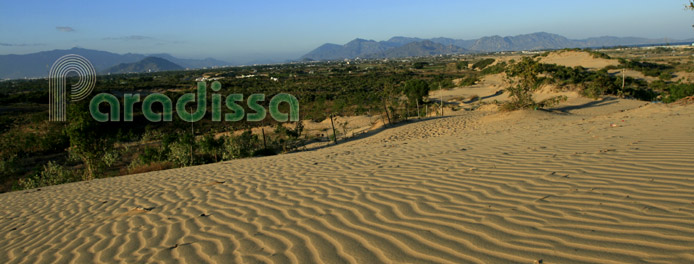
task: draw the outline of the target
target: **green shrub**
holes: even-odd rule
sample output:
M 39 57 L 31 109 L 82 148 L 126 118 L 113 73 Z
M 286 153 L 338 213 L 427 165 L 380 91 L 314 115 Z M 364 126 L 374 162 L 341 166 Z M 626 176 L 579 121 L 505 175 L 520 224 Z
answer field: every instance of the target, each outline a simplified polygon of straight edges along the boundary
M 587 49 L 586 51 L 590 53 L 591 54 L 593 58 L 600 59 L 610 59 L 612 58 L 608 55 L 602 52 L 594 51 Z
M 473 70 L 474 69 L 483 69 L 488 66 L 495 62 L 495 59 L 489 58 L 478 61 L 472 65 Z
M 191 151 L 191 145 L 184 142 L 177 141 L 170 145 L 170 150 L 168 160 L 176 166 L 180 167 L 193 165 L 193 157 Z
M 669 80 L 673 78 L 673 74 L 670 72 L 661 72 L 661 74 L 657 77 L 661 80 L 665 81 Z
M 260 149 L 260 143 L 258 138 L 256 135 L 252 134 L 251 130 L 245 130 L 241 135 L 237 136 L 231 135 L 224 138 L 224 146 L 223 159 L 226 160 L 242 158 L 249 157 L 253 156 L 256 150 Z
M 404 93 L 408 98 L 409 101 L 414 104 L 416 102 L 423 103 L 423 98 L 428 95 L 430 89 L 429 85 L 426 81 L 419 79 L 413 79 L 407 81 L 404 86 Z
M 529 57 L 524 57 L 521 61 L 510 66 L 506 72 L 508 76 L 518 78 L 518 81 L 514 84 L 506 88 L 506 90 L 509 94 L 510 101 L 509 101 L 501 106 L 501 110 L 510 111 L 528 108 L 533 108 L 537 106 L 536 102 L 532 99 L 532 92 L 536 90 L 538 86 L 538 75 L 541 69 L 540 64 L 536 61 Z
M 479 79 L 477 76 L 473 75 L 465 78 L 460 82 L 460 86 L 470 86 L 475 84 Z
M 414 68 L 417 69 L 423 69 L 425 65 L 426 66 L 430 64 L 426 62 L 415 62 L 413 65 Z
M 112 150 L 104 153 L 104 154 L 102 157 L 102 161 L 106 167 L 110 167 L 114 165 L 118 160 L 120 157 L 120 153 L 116 150 Z
M 10 176 L 14 174 L 18 171 L 18 159 L 16 154 L 11 154 L 6 157 L 2 157 L 0 160 L 0 176 Z
M 694 84 L 676 84 L 669 86 L 668 89 L 667 88 L 669 95 L 663 99 L 664 102 L 669 103 L 674 102 L 678 100 L 689 96 L 693 96 L 694 94 Z
M 216 139 L 213 133 L 208 133 L 200 140 L 197 143 L 200 155 L 202 155 L 202 159 L 206 162 L 215 162 L 219 161 L 222 157 L 224 140 L 222 138 Z
M 81 180 L 73 172 L 56 163 L 50 160 L 43 168 L 41 172 L 33 176 L 28 178 L 24 178 L 19 180 L 19 185 L 20 189 L 29 189 L 60 184 L 78 181 Z
M 193 135 L 189 133 L 182 133 L 177 135 L 178 137 L 176 141 L 168 145 L 168 161 L 172 162 L 175 165 L 180 167 L 194 165 L 195 163 L 195 152 L 194 154 L 195 139 Z
M 655 63 L 645 62 L 641 62 L 633 60 L 620 59 L 620 68 L 627 68 L 636 70 L 642 72 L 644 75 L 652 77 L 658 77 L 664 73 L 668 73 L 671 74 L 674 69 L 671 65 L 664 65 Z M 667 75 L 663 76 L 666 77 Z
M 492 66 L 484 68 L 481 72 L 482 75 L 496 74 L 504 72 L 506 70 L 507 64 L 506 62 L 501 62 Z

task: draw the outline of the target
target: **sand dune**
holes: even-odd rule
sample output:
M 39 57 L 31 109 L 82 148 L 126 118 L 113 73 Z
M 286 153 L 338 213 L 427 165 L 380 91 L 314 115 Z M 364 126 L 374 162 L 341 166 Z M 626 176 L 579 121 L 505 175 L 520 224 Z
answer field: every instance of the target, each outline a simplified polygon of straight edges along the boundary
M 541 63 L 554 64 L 570 67 L 583 66 L 581 67 L 592 69 L 601 69 L 611 65 L 615 66 L 619 65 L 619 61 L 615 59 L 611 59 L 595 58 L 589 53 L 585 52 L 573 51 L 562 51 L 558 52 L 552 52 L 548 56 L 542 57 L 540 61 Z
M 541 259 L 546 263 L 694 263 L 694 248 L 694 108 L 690 106 L 670 106 L 610 98 L 599 101 L 575 98 L 553 111 L 525 111 L 506 113 L 483 111 L 460 111 L 452 115 L 398 126 L 369 137 L 318 150 L 258 158 L 61 185 L 27 191 L 0 194 L 0 258 L 6 263 L 169 263 L 173 262 L 202 263 L 528 263 Z

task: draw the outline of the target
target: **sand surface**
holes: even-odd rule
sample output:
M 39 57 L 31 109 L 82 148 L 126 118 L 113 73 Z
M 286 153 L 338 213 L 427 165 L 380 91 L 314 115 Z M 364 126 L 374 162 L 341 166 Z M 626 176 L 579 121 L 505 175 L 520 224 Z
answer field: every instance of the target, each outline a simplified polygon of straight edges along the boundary
M 397 126 L 368 137 L 317 150 L 67 184 L 26 191 L 0 194 L 0 259 L 4 263 L 450 263 L 531 263 L 542 258 L 544 263 L 694 263 L 694 106 L 665 105 L 610 98 L 597 101 L 574 97 L 553 111 L 524 111 L 505 113 L 490 111 L 458 111 L 446 116 Z
M 589 53 L 585 52 L 573 51 L 561 51 L 559 52 L 551 52 L 547 57 L 542 57 L 540 61 L 541 63 L 554 64 L 570 67 L 582 66 L 582 67 L 590 69 L 601 69 L 605 67 L 610 65 L 615 66 L 619 65 L 619 61 L 615 59 L 611 59 L 595 58 Z

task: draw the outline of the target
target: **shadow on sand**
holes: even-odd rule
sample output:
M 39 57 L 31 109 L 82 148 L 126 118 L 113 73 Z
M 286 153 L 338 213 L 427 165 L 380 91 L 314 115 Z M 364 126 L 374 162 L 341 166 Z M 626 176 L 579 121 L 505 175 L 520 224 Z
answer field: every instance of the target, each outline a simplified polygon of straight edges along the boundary
M 450 118 L 453 116 L 437 116 L 433 117 L 425 117 L 418 119 L 415 117 L 409 117 L 412 118 L 405 121 L 401 121 L 397 123 L 391 124 L 384 126 L 358 134 L 348 138 L 344 138 L 338 139 L 337 145 L 338 145 L 357 140 L 370 137 L 375 135 L 387 129 L 390 129 L 414 123 L 439 119 Z M 301 147 L 292 152 L 312 151 L 334 146 L 336 145 L 331 141 L 322 141 L 328 143 L 324 145 L 308 148 Z
M 607 97 L 600 100 L 597 100 L 582 104 L 562 107 L 554 108 L 549 109 L 549 111 L 556 111 L 564 113 L 569 113 L 574 110 L 584 109 L 588 108 L 597 107 L 613 104 L 618 102 L 616 97 Z

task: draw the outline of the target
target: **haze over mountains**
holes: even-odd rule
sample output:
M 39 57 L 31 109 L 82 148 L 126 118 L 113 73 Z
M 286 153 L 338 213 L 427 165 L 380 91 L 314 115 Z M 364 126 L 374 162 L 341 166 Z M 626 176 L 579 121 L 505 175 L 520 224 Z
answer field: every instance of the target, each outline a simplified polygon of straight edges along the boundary
M 560 35 L 543 32 L 504 37 L 498 36 L 489 36 L 478 39 L 468 40 L 445 38 L 437 38 L 427 39 L 404 37 L 394 37 L 386 41 L 367 40 L 358 38 L 342 45 L 327 43 L 302 56 L 300 60 L 325 60 L 367 58 L 383 58 L 412 57 L 430 55 L 511 51 L 559 49 L 568 48 L 592 48 L 622 46 L 675 43 L 686 42 L 686 40 L 660 39 L 652 39 L 632 37 L 615 37 L 607 36 L 576 40 L 567 38 Z
M 583 39 L 579 40 L 569 39 L 560 35 L 543 32 L 529 34 L 503 37 L 499 36 L 491 36 L 470 40 L 455 39 L 442 37 L 428 39 L 405 37 L 393 37 L 386 41 L 376 41 L 357 38 L 343 45 L 326 43 L 297 59 L 302 61 L 323 60 L 332 60 L 362 58 L 395 58 L 474 53 L 531 50 L 544 50 L 568 48 L 591 48 L 622 46 L 647 45 L 690 42 L 693 40 L 654 39 L 631 37 L 615 37 L 607 36 Z M 171 70 L 184 69 L 195 69 L 208 67 L 229 66 L 233 64 L 211 58 L 201 59 L 181 59 L 165 53 L 155 54 L 138 54 L 134 53 L 120 54 L 104 51 L 80 48 L 73 48 L 64 50 L 55 50 L 19 55 L 0 55 L 0 79 L 10 79 L 46 77 L 53 62 L 60 57 L 67 54 L 78 54 L 90 60 L 98 74 Z M 148 57 L 156 57 L 164 60 L 151 59 L 141 62 Z
M 0 79 L 33 78 L 47 76 L 51 66 L 56 60 L 62 56 L 69 54 L 75 54 L 83 56 L 89 60 L 99 74 L 104 74 L 109 73 L 109 68 L 125 63 L 135 63 L 143 60 L 149 57 L 157 57 L 178 65 L 181 69 L 188 68 L 199 68 L 231 65 L 230 63 L 210 58 L 200 60 L 192 59 L 180 59 L 168 54 L 149 54 L 149 55 L 129 53 L 125 54 L 119 54 L 103 51 L 80 48 L 73 48 L 64 50 L 55 50 L 19 55 L 12 54 L 8 55 L 0 55 Z M 169 68 L 164 61 L 157 60 L 157 62 L 163 63 L 160 68 Z
M 185 69 L 179 65 L 165 59 L 157 57 L 147 57 L 137 62 L 131 63 L 122 63 L 118 65 L 111 67 L 104 72 L 115 74 L 126 73 L 153 72 L 179 70 Z

